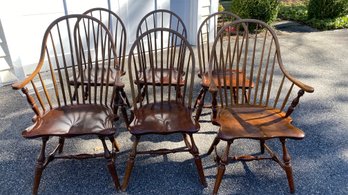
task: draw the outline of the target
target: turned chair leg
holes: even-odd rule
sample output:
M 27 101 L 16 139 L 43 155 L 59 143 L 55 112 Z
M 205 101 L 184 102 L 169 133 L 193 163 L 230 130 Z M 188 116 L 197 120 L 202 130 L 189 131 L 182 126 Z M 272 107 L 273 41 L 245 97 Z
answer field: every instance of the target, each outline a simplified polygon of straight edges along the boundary
M 280 139 L 280 140 L 282 144 L 283 157 L 284 165 L 284 169 L 286 173 L 290 190 L 291 193 L 293 193 L 295 192 L 295 188 L 294 183 L 292 169 L 290 161 L 291 161 L 291 158 L 287 150 L 286 145 L 286 139 Z
M 205 177 L 201 160 L 198 149 L 194 141 L 193 136 L 192 134 L 189 134 L 192 146 L 190 149 L 190 153 L 194 156 L 195 163 L 197 168 L 200 180 L 200 181 L 204 187 L 207 187 L 207 183 Z
M 129 121 L 126 108 L 125 109 L 125 105 L 130 106 L 130 105 L 127 98 L 125 93 L 123 89 L 124 88 L 117 88 L 115 93 L 114 104 L 114 114 L 116 115 L 118 114 L 118 110 L 120 107 L 122 114 L 123 118 L 126 124 L 128 125 L 129 123 Z
M 104 150 L 104 156 L 106 160 L 107 158 L 107 166 L 110 174 L 111 174 L 115 187 L 117 191 L 120 189 L 120 185 L 116 170 L 114 163 L 115 163 L 114 160 L 115 159 L 114 154 L 111 154 L 105 142 L 105 138 L 101 136 L 98 138 L 101 140 Z
M 63 151 L 64 144 L 65 142 L 65 138 L 61 137 L 59 137 L 59 148 L 58 152 L 60 155 Z
M 48 138 L 49 137 L 43 137 L 42 140 L 42 145 L 39 157 L 38 157 L 36 166 L 35 171 L 35 175 L 33 187 L 33 194 L 38 194 L 38 190 L 42 174 L 43 171 L 45 167 L 44 165 L 46 157 L 45 156 L 46 142 L 47 144 Z
M 217 92 L 215 91 L 213 92 L 212 93 L 212 114 L 211 119 L 213 124 L 216 125 L 217 125 L 216 121 L 217 115 Z
M 135 159 L 137 152 L 137 148 L 140 138 L 140 136 L 136 136 L 136 139 L 133 144 L 132 151 L 130 153 L 129 158 L 127 162 L 127 168 L 126 166 L 125 176 L 122 185 L 121 190 L 124 191 L 126 190 L 128 185 L 130 176 L 133 168 Z
M 207 155 L 210 155 L 211 153 L 220 141 L 221 140 L 217 137 L 215 137 L 215 138 L 209 149 L 207 153 Z
M 84 100 L 87 100 L 89 95 L 89 89 L 87 85 L 85 87 L 84 96 Z
M 131 107 L 131 106 L 125 92 L 123 88 L 120 90 L 120 91 L 122 99 L 123 99 L 123 103 L 124 101 L 129 108 Z
M 227 145 L 224 153 L 222 157 L 218 157 L 215 159 L 219 159 L 217 163 L 218 163 L 216 178 L 214 186 L 213 193 L 215 195 L 217 194 L 223 177 L 225 172 L 226 167 L 224 166 L 228 165 L 228 158 L 230 147 L 232 143 L 233 142 L 227 142 Z
M 122 114 L 125 122 L 128 126 L 130 122 L 128 116 L 127 111 L 125 106 L 130 107 L 130 104 L 127 97 L 126 98 L 126 93 L 125 93 L 123 88 L 122 88 L 120 89 L 119 90 L 119 96 L 118 94 L 119 100 L 119 104 L 118 104 L 121 109 Z
M 187 148 L 191 148 L 191 145 L 187 138 L 187 134 L 186 133 L 182 133 L 183 137 L 183 139 Z
M 78 86 L 74 89 L 74 91 L 72 99 L 74 102 L 76 100 L 78 93 L 78 89 L 80 85 L 76 85 Z
M 114 101 L 114 111 L 113 109 L 114 115 L 117 115 L 118 117 L 118 111 L 121 97 L 120 99 L 120 93 L 118 88 L 116 88 L 116 89 L 113 101 Z
M 200 93 L 197 98 L 196 101 L 195 106 L 194 104 L 194 109 L 196 108 L 196 104 L 198 104 L 198 107 L 196 111 L 196 115 L 195 117 L 196 121 L 199 121 L 200 116 L 204 105 L 204 101 L 206 93 L 208 89 L 204 87 L 203 87 L 200 92 Z
M 113 136 L 109 136 L 109 139 L 112 145 L 115 149 L 115 152 L 119 152 L 120 151 L 120 147 L 118 143 L 114 137 Z
M 195 110 L 197 105 L 199 105 L 200 100 L 201 100 L 204 93 L 204 89 L 205 88 L 201 87 L 200 91 L 196 99 L 195 103 L 193 107 L 193 110 Z
M 265 140 L 260 140 L 260 148 L 261 154 L 264 154 L 265 150 Z

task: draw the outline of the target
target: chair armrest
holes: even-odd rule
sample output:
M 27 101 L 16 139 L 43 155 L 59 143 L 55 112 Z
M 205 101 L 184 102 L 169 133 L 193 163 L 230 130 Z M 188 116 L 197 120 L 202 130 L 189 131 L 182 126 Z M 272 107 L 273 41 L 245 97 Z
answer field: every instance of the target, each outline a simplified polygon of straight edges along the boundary
M 314 88 L 310 86 L 303 83 L 289 74 L 284 67 L 283 63 L 282 62 L 281 58 L 279 54 L 279 53 L 278 51 L 278 56 L 279 64 L 280 68 L 286 77 L 297 86 L 303 90 L 303 91 L 308 93 L 312 93 L 314 92 Z
M 32 74 L 30 75 L 23 80 L 22 81 L 18 81 L 14 83 L 11 85 L 12 89 L 17 90 L 19 90 L 25 87 L 28 83 L 32 81 L 35 76 L 35 75 Z

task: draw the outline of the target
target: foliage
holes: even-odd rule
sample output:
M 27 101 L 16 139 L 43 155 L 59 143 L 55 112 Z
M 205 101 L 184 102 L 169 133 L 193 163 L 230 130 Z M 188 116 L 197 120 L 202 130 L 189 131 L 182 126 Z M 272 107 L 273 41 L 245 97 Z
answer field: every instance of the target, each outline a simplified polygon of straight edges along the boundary
M 325 19 L 320 19 L 316 18 L 308 19 L 308 12 L 307 10 L 308 6 L 308 2 L 304 1 L 298 1 L 294 3 L 281 3 L 278 15 L 281 19 L 291 20 L 306 24 L 314 28 L 321 30 L 328 30 L 333 29 L 348 28 L 348 12 L 347 11 L 343 12 L 347 15 L 340 16 L 332 19 L 329 18 Z
M 221 12 L 225 10 L 222 4 L 220 3 L 219 2 L 218 11 L 219 12 Z
M 263 21 L 267 23 L 274 21 L 277 17 L 279 5 L 279 0 L 233 0 L 232 2 L 231 11 L 236 14 L 242 18 L 249 18 L 258 19 Z
M 314 19 L 312 18 L 321 19 L 333 19 L 337 17 L 342 16 L 346 13 L 348 6 L 348 0 L 310 0 L 308 6 L 308 19 Z
M 338 29 L 343 28 L 348 28 L 348 15 L 344 16 L 338 17 L 334 19 L 321 19 L 323 20 L 317 19 L 312 19 L 307 21 L 307 24 L 315 28 L 322 30 Z
M 308 16 L 307 5 L 305 2 L 300 2 L 298 3 L 282 3 L 279 10 L 278 17 L 283 19 L 299 21 L 303 22 L 306 21 Z

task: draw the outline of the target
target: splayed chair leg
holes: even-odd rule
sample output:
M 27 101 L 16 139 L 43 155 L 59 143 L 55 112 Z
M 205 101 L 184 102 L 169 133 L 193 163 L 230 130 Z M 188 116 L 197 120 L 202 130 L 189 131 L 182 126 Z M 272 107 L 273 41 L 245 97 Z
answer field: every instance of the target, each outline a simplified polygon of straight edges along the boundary
M 135 159 L 137 152 L 137 148 L 140 138 L 140 136 L 136 136 L 136 139 L 133 144 L 132 150 L 129 156 L 129 158 L 127 162 L 127 166 L 126 168 L 124 180 L 122 184 L 121 190 L 124 191 L 125 191 L 128 185 L 130 176 L 133 168 Z
M 293 193 L 295 192 L 295 188 L 294 183 L 292 169 L 290 161 L 291 161 L 291 158 L 287 150 L 286 145 L 286 139 L 280 139 L 280 140 L 282 144 L 283 155 L 284 167 L 287 177 L 290 190 L 291 193 Z
M 113 136 L 109 136 L 109 139 L 111 143 L 115 149 L 115 152 L 119 152 L 120 151 L 120 147 L 118 143 L 114 137 Z
M 107 166 L 110 174 L 111 174 L 115 187 L 117 191 L 120 189 L 120 185 L 116 170 L 114 163 L 114 158 L 115 160 L 114 154 L 111 154 L 105 142 L 105 138 L 101 136 L 101 137 L 98 138 L 101 140 L 104 150 L 104 156 L 106 160 L 107 158 Z
M 217 137 L 215 137 L 215 138 L 209 149 L 207 153 L 207 155 L 210 155 L 211 153 L 219 142 L 220 142 L 220 139 Z
M 117 114 L 118 108 L 120 108 L 123 116 L 123 118 L 128 127 L 130 121 L 129 120 L 127 113 L 126 106 L 130 107 L 130 104 L 127 98 L 123 88 L 118 88 L 117 90 L 116 88 L 115 105 L 116 105 L 114 113 Z
M 123 88 L 120 90 L 120 91 L 122 99 L 123 99 L 126 104 L 129 108 L 131 107 L 129 101 Z
M 260 140 L 260 148 L 261 154 L 264 154 L 265 150 L 265 140 Z
M 201 160 L 198 149 L 196 145 L 192 134 L 189 134 L 191 142 L 192 147 L 190 149 L 190 153 L 193 155 L 198 172 L 200 180 L 200 181 L 204 187 L 207 187 L 207 183 L 205 177 Z
M 196 106 L 199 105 L 200 100 L 202 99 L 203 95 L 205 92 L 204 88 L 202 87 L 200 90 L 200 91 L 196 99 L 195 103 L 193 107 L 193 110 L 196 109 Z
M 191 145 L 187 138 L 187 134 L 186 133 L 182 133 L 184 142 L 187 148 L 191 148 Z
M 35 171 L 35 175 L 33 187 L 33 194 L 38 194 L 38 190 L 42 174 L 43 171 L 45 167 L 44 164 L 46 158 L 45 155 L 46 144 L 48 140 L 48 137 L 43 137 L 42 140 L 42 145 L 39 157 L 38 157 L 36 166 Z
M 199 121 L 200 116 L 204 105 L 204 101 L 207 90 L 207 88 L 202 88 L 199 95 L 198 96 L 196 100 L 196 102 L 194 106 L 194 110 L 196 108 L 196 104 L 198 104 L 198 109 L 197 107 L 195 119 L 197 121 Z
M 213 193 L 215 195 L 217 194 L 223 177 L 225 172 L 225 166 L 228 165 L 228 158 L 230 147 L 232 143 L 233 142 L 227 142 L 227 145 L 224 153 L 222 157 L 218 157 L 215 159 L 219 159 L 217 163 L 218 163 L 216 178 L 214 186 Z
M 60 155 L 63 151 L 64 144 L 65 142 L 65 138 L 61 137 L 59 137 L 59 148 L 58 152 Z

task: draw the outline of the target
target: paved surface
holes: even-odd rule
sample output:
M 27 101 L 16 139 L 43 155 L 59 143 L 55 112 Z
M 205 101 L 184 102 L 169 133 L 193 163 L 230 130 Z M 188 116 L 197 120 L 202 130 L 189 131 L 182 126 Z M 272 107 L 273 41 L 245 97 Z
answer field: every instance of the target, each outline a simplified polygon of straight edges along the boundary
M 295 124 L 306 132 L 306 138 L 301 141 L 288 141 L 288 148 L 291 155 L 297 194 L 348 194 L 348 119 L 348 30 L 300 33 L 282 27 L 282 31 L 278 31 L 282 52 L 283 61 L 291 74 L 314 87 L 316 91 L 312 94 L 305 94 L 293 117 Z M 208 122 L 210 112 L 207 108 L 203 114 L 200 133 L 195 136 L 202 157 L 204 169 L 208 184 L 208 188 L 203 188 L 200 184 L 191 155 L 183 153 L 152 157 L 148 156 L 138 157 L 136 161 L 128 190 L 122 194 L 211 194 L 215 179 L 216 167 L 212 156 L 205 155 L 217 129 Z M 32 112 L 24 99 L 8 86 L 0 88 L 0 194 L 30 194 L 33 180 L 34 167 L 40 147 L 41 140 L 27 140 L 21 137 L 21 131 L 31 124 Z M 116 194 L 103 159 L 93 159 L 84 161 L 68 160 L 61 160 L 53 161 L 44 172 L 39 191 L 40 194 Z M 226 174 L 220 188 L 220 194 L 289 194 L 288 187 L 285 174 L 277 164 L 270 161 L 257 161 L 244 163 L 234 163 L 227 166 Z M 117 171 L 122 182 L 127 158 L 132 144 L 132 138 L 121 123 L 117 138 L 121 145 L 121 151 L 117 158 Z M 92 140 L 78 139 L 73 142 L 68 140 L 66 147 L 76 151 L 93 150 L 97 151 L 101 149 L 98 140 Z M 155 144 L 175 146 L 181 144 L 178 137 L 172 136 L 168 141 L 159 143 L 160 138 L 144 139 L 140 148 L 156 148 Z M 239 152 L 254 147 L 254 151 L 258 152 L 258 143 L 252 142 L 244 146 L 234 145 L 235 152 Z M 48 146 L 52 148 L 56 140 L 51 140 Z M 270 145 L 279 146 L 279 143 L 270 143 Z

